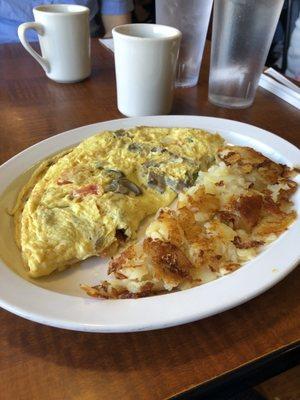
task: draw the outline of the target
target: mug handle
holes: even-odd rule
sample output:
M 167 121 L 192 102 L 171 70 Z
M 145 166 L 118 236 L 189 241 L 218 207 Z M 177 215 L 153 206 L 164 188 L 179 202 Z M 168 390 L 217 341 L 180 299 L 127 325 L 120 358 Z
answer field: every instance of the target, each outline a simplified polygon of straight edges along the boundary
M 28 29 L 32 29 L 36 30 L 39 35 L 43 35 L 44 33 L 44 28 L 42 24 L 34 22 L 25 22 L 27 23 L 22 23 L 18 28 L 18 35 L 21 42 L 24 47 L 31 55 L 42 67 L 46 73 L 50 73 L 50 66 L 49 62 L 35 51 L 31 46 L 26 38 L 26 30 Z

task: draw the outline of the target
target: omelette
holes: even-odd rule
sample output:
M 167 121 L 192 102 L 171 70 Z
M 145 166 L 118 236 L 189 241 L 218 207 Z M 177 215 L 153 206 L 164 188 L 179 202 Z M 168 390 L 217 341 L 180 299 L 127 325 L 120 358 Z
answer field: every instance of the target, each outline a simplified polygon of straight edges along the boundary
M 109 278 L 95 286 L 82 285 L 82 288 L 91 296 L 110 299 L 135 298 L 190 288 L 218 278 L 234 271 L 246 262 L 254 258 L 266 244 L 270 243 L 289 227 L 296 217 L 291 197 L 296 192 L 297 184 L 291 178 L 297 173 L 283 165 L 275 163 L 251 148 L 235 146 L 225 146 L 217 152 L 215 163 L 206 171 L 200 171 L 194 186 L 180 193 L 175 208 L 164 207 L 160 209 L 154 221 L 148 226 L 145 237 L 139 242 L 131 244 L 112 259 L 109 265 Z
M 156 213 L 158 209 L 170 205 L 181 191 L 193 185 L 200 171 L 206 171 L 214 161 L 217 150 L 225 143 L 219 135 L 192 128 L 172 128 L 136 127 L 136 128 L 102 132 L 87 139 L 74 148 L 65 151 L 43 162 L 36 170 L 19 195 L 14 209 L 15 235 L 25 266 L 32 277 L 44 276 L 92 256 L 106 256 L 115 254 L 119 246 L 131 239 L 135 238 L 141 222 L 145 217 Z

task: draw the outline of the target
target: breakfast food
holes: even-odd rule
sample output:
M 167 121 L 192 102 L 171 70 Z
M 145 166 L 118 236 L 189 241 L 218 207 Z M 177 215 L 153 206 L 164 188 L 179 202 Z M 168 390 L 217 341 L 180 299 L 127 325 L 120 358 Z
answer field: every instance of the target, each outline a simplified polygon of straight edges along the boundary
M 141 221 L 148 215 L 155 214 L 158 209 L 169 205 L 176 197 L 178 192 L 193 185 L 200 170 L 205 171 L 214 162 L 217 149 L 225 143 L 219 135 L 213 135 L 199 129 L 177 128 L 138 127 L 133 129 L 109 131 L 90 137 L 74 148 L 57 155 L 41 164 L 37 169 L 18 197 L 14 212 L 16 240 L 21 251 L 24 263 L 32 277 L 47 275 L 56 270 L 62 270 L 70 265 L 95 255 L 102 256 L 114 254 L 119 245 L 135 237 Z
M 109 279 L 95 286 L 82 285 L 83 289 L 91 296 L 110 299 L 135 298 L 190 288 L 217 278 L 238 269 L 242 264 L 256 256 L 263 246 L 275 240 L 297 218 L 290 197 L 296 190 L 296 183 L 291 179 L 294 172 L 285 166 L 274 162 L 250 148 L 234 146 L 223 146 L 217 153 L 216 162 L 206 171 L 200 171 L 195 185 L 179 194 L 175 210 L 165 207 L 159 210 L 155 219 L 148 227 L 144 239 L 127 247 L 109 263 Z

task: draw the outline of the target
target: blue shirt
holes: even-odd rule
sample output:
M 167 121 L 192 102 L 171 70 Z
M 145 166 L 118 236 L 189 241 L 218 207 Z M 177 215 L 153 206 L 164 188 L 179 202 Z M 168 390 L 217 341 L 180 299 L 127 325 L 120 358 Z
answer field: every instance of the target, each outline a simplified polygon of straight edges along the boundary
M 50 0 L 0 0 L 0 43 L 18 42 L 19 40 L 17 33 L 17 28 L 21 23 L 26 22 L 34 21 L 32 10 L 36 6 L 44 4 L 75 4 L 87 6 L 90 10 L 90 20 L 92 25 L 95 15 L 100 12 L 106 15 L 118 15 L 130 12 L 133 8 L 133 0 Z M 29 41 L 37 40 L 37 36 L 35 32 L 29 29 L 26 34 Z

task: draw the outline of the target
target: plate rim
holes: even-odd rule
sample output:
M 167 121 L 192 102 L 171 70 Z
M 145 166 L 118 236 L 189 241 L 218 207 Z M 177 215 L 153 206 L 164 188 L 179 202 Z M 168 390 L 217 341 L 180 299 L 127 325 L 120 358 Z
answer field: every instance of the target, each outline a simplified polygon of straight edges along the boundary
M 167 318 L 158 318 L 154 321 L 144 323 L 139 321 L 122 324 L 102 323 L 98 322 L 72 319 L 66 320 L 66 317 L 60 318 L 48 312 L 48 316 L 42 313 L 40 307 L 33 307 L 33 311 L 26 306 L 16 304 L 3 286 L 3 279 L 0 279 L 0 306 L 9 311 L 24 318 L 47 325 L 67 329 L 92 332 L 128 332 L 158 329 L 192 322 L 230 309 L 252 299 L 276 284 L 292 271 L 296 267 L 300 257 L 300 249 L 284 269 L 276 274 L 266 283 L 257 287 L 245 296 L 231 301 L 214 306 L 215 309 L 200 313 L 195 312 L 185 315 L 174 315 Z M 292 152 L 295 163 L 300 159 L 300 151 L 297 147 L 286 140 L 270 132 L 253 125 L 233 120 L 206 116 L 174 115 L 157 116 L 125 118 L 104 121 L 78 127 L 50 137 L 31 146 L 12 157 L 0 166 L 0 177 L 18 160 L 39 152 L 39 148 L 45 146 L 57 143 L 54 147 L 60 144 L 65 137 L 73 135 L 88 137 L 100 130 L 106 130 L 102 126 L 118 124 L 127 126 L 148 125 L 149 123 L 141 123 L 136 121 L 158 121 L 158 123 L 150 123 L 153 126 L 159 126 L 159 122 L 163 123 L 169 120 L 174 120 L 173 127 L 177 126 L 175 122 L 183 119 L 192 122 L 185 127 L 193 127 L 196 123 L 200 129 L 201 121 L 208 123 L 214 122 L 218 125 L 223 123 L 233 130 L 241 128 L 253 130 L 253 135 L 244 135 L 269 147 L 275 148 L 264 143 L 266 140 L 275 141 L 276 147 L 284 151 Z M 106 302 L 122 303 L 129 306 L 129 311 L 135 302 L 144 303 L 147 310 L 152 299 L 159 299 L 163 304 L 167 303 L 162 298 L 177 296 L 179 298 L 200 288 L 210 287 L 212 283 L 216 288 L 229 279 L 240 275 L 240 271 L 245 271 L 246 268 L 269 250 L 268 248 L 252 261 L 233 273 L 206 284 L 181 292 L 135 300 L 131 299 L 121 300 L 100 300 L 80 298 L 47 290 L 32 284 L 20 277 L 6 266 L 0 258 L 0 274 L 14 281 L 17 279 L 22 280 L 21 286 L 25 287 L 29 284 L 32 294 L 41 295 L 40 291 L 47 292 L 50 301 L 56 298 L 55 305 L 59 304 L 60 300 L 64 301 L 69 305 L 70 301 L 66 301 L 66 297 L 72 299 L 79 299 L 80 308 L 86 308 L 86 304 L 102 304 Z M 276 243 L 292 231 L 293 226 L 275 242 Z M 43 155 L 39 160 L 32 162 L 31 166 L 45 158 Z M 261 134 L 265 135 L 263 142 L 258 138 Z M 5 191 L 7 185 L 3 186 L 0 194 Z M 9 182 L 13 181 L 19 174 L 16 174 Z M 83 133 L 86 131 L 95 131 L 92 133 Z M 211 131 L 216 130 L 212 126 Z M 235 132 L 236 134 L 241 135 L 241 133 Z M 242 272 L 242 276 L 247 273 Z

